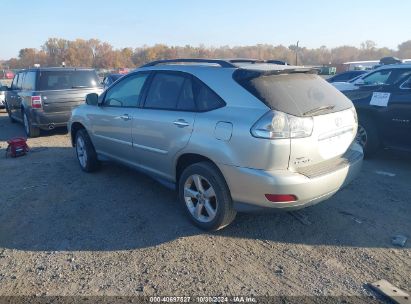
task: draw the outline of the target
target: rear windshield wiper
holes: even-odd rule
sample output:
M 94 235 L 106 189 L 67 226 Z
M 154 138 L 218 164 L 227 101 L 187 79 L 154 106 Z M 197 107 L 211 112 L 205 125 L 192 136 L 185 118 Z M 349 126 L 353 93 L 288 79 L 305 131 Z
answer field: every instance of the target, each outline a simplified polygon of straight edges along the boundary
M 303 112 L 303 116 L 311 115 L 320 113 L 321 112 L 334 109 L 335 107 L 335 105 L 326 105 L 316 108 L 312 109 L 304 113 Z

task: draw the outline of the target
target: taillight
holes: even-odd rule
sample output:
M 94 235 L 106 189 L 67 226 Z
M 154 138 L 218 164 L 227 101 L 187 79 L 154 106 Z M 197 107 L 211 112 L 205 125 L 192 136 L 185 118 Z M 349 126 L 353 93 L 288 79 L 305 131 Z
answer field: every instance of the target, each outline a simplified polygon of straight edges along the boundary
M 32 96 L 31 99 L 31 104 L 32 108 L 38 109 L 42 108 L 42 103 L 41 96 Z
M 265 196 L 270 202 L 281 203 L 294 202 L 298 200 L 298 199 L 295 195 L 289 194 L 265 194 Z
M 293 138 L 298 138 L 307 137 L 311 136 L 313 129 L 313 121 L 312 117 L 299 117 L 277 111 L 270 111 L 263 116 L 263 117 L 259 119 L 251 129 L 251 134 L 255 137 L 270 139 Z

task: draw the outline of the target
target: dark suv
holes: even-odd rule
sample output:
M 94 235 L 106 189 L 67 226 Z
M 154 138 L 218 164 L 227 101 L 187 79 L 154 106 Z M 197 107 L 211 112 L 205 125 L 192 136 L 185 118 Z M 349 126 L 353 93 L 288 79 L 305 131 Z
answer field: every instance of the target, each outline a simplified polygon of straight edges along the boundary
M 356 89 L 342 92 L 351 99 L 357 111 L 359 118 L 359 127 L 357 135 L 357 141 L 363 146 L 364 150 L 365 156 L 370 156 L 377 151 L 380 147 L 384 147 L 411 151 L 411 64 L 385 65 L 359 80 L 355 82 Z
M 101 93 L 102 89 L 99 86 L 99 80 L 97 74 L 93 69 L 76 68 L 35 68 L 21 71 L 15 75 L 11 86 L 6 92 L 5 101 L 8 114 L 12 122 L 19 121 L 24 124 L 26 134 L 30 137 L 35 137 L 40 135 L 40 129 L 47 130 L 53 129 L 56 127 L 66 127 L 71 114 L 72 109 L 80 104 L 85 102 L 85 96 L 90 93 Z

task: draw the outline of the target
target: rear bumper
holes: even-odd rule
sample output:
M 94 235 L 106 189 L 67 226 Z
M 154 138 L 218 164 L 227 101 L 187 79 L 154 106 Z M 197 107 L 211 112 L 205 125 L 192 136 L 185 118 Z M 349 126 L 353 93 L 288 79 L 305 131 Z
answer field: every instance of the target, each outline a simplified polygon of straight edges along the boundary
M 348 152 L 356 152 L 356 157 L 343 165 L 319 176 L 312 178 L 306 176 L 300 173 L 292 172 L 288 170 L 282 170 L 268 171 L 230 166 L 220 164 L 220 168 L 229 186 L 233 200 L 239 211 L 263 208 L 268 208 L 288 210 L 299 209 L 321 202 L 329 198 L 340 189 L 351 182 L 358 174 L 361 168 L 363 156 L 362 148 L 357 144 L 353 144 Z M 291 194 L 296 196 L 297 200 L 292 202 L 278 203 L 268 201 L 264 194 Z
M 37 127 L 41 128 L 42 129 L 50 129 L 56 127 L 67 127 L 67 123 L 69 120 L 71 116 L 71 111 L 63 112 L 58 112 L 48 113 L 41 111 L 32 110 L 31 113 L 32 124 Z

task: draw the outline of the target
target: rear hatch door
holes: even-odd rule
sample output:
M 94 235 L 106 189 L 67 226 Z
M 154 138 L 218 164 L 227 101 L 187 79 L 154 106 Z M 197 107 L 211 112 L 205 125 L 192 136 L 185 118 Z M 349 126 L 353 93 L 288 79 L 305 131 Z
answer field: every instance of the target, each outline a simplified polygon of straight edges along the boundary
M 47 112 L 63 112 L 70 111 L 75 107 L 85 102 L 86 95 L 90 93 L 100 93 L 103 91 L 99 86 L 99 80 L 95 71 L 90 69 L 58 69 L 54 70 L 49 70 L 41 71 L 37 79 L 37 90 L 36 95 L 40 95 L 42 99 L 44 111 Z
M 85 99 L 87 94 L 92 93 L 101 93 L 102 90 L 98 89 L 88 89 L 76 89 L 64 90 L 42 91 L 35 95 L 41 95 L 42 100 L 43 104 L 43 108 L 45 112 L 66 112 L 70 111 L 79 105 L 85 103 Z
M 308 69 L 290 69 L 278 71 L 245 71 L 239 72 L 236 79 L 239 83 L 271 109 L 298 117 L 313 119 L 313 128 L 311 136 L 300 138 L 291 138 L 290 145 L 289 169 L 293 171 L 304 171 L 301 169 L 314 166 L 318 169 L 321 164 L 331 164 L 332 160 L 336 159 L 345 153 L 351 144 L 355 137 L 357 129 L 356 114 L 352 102 L 329 83 Z

